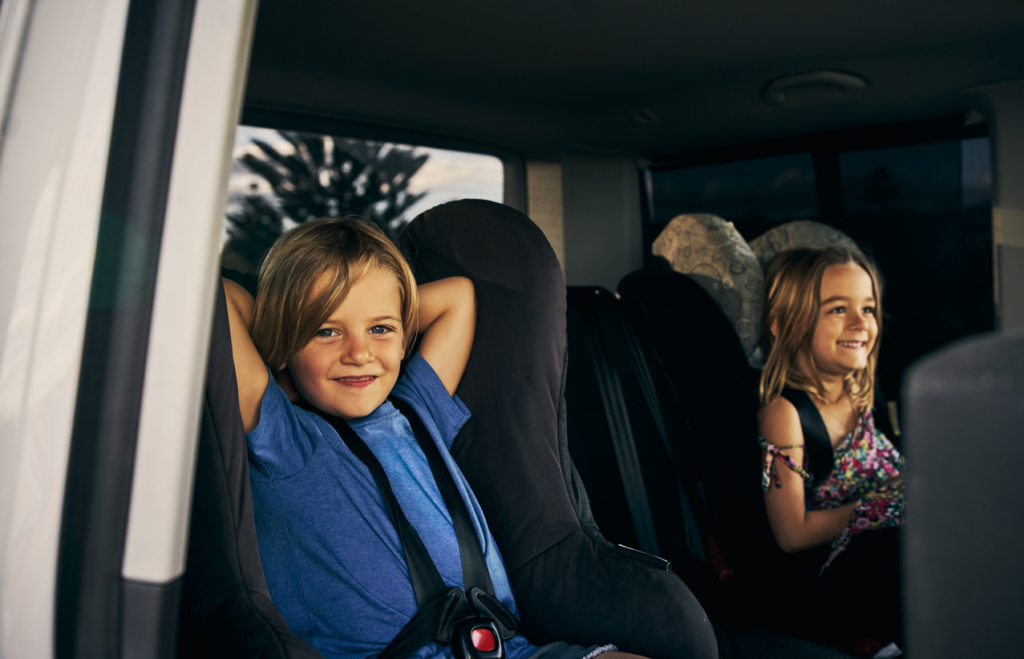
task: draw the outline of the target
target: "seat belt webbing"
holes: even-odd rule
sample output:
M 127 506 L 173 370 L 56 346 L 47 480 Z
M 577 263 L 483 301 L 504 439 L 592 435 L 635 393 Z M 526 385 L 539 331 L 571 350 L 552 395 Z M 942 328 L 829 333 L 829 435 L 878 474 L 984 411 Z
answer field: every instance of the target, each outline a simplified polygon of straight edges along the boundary
M 465 589 L 447 587 L 415 528 L 410 524 L 402 511 L 382 465 L 366 444 L 344 419 L 324 413 L 307 404 L 301 406 L 320 416 L 332 426 L 355 456 L 367 466 L 377 485 L 403 547 L 419 609 L 410 621 L 380 655 L 379 659 L 402 659 L 430 641 L 451 642 L 454 625 L 465 619 L 483 617 L 495 620 L 500 637 L 505 641 L 514 636 L 519 620 L 496 598 L 481 545 L 453 478 L 436 445 L 417 414 L 409 404 L 397 398 L 391 398 L 392 403 L 409 422 L 417 441 L 424 453 L 439 491 L 452 520 L 459 548 Z
M 390 400 L 409 422 L 417 441 L 425 455 L 444 503 L 451 517 L 459 548 L 464 583 L 467 590 L 474 586 L 493 596 L 495 593 L 480 541 L 455 482 L 437 446 L 419 417 L 408 403 L 393 396 Z
M 677 461 L 665 422 L 665 416 L 640 341 L 623 317 L 618 315 L 618 328 L 623 340 L 632 370 L 653 419 L 666 454 L 676 476 L 675 482 L 683 520 L 685 544 L 690 553 L 703 561 L 707 561 L 704 550 L 702 534 L 689 498 L 686 493 L 682 479 L 686 473 Z
M 599 328 L 601 311 L 596 299 L 581 304 L 578 309 L 586 331 L 586 335 L 591 358 L 608 425 L 609 431 L 627 502 L 640 548 L 643 552 L 657 556 L 660 552 L 651 509 L 630 424 L 626 401 L 621 388 L 621 382 L 606 355 L 606 349 Z
M 805 448 L 813 476 L 812 486 L 816 486 L 826 479 L 831 473 L 834 467 L 833 447 L 827 429 L 819 412 L 806 392 L 786 386 L 781 394 L 796 407 L 800 420 L 805 443 Z

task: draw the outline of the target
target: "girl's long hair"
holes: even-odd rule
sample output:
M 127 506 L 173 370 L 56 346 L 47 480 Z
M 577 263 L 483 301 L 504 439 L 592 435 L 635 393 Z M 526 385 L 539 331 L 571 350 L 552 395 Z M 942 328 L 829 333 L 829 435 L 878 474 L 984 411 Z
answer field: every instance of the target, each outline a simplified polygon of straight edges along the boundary
M 863 411 L 871 409 L 874 397 L 875 371 L 880 344 L 882 317 L 880 276 L 874 264 L 861 251 L 844 247 L 829 247 L 817 249 L 796 249 L 779 253 L 768 265 L 766 275 L 767 301 L 764 308 L 762 349 L 767 357 L 761 376 L 759 390 L 762 406 L 779 397 L 786 386 L 802 390 L 824 403 L 824 387 L 812 354 L 811 345 L 821 307 L 820 296 L 821 283 L 826 268 L 835 265 L 856 264 L 870 275 L 876 306 L 875 314 L 878 330 L 865 368 L 848 374 L 844 381 L 844 390 L 850 397 L 856 409 Z M 802 354 L 804 367 L 800 367 Z

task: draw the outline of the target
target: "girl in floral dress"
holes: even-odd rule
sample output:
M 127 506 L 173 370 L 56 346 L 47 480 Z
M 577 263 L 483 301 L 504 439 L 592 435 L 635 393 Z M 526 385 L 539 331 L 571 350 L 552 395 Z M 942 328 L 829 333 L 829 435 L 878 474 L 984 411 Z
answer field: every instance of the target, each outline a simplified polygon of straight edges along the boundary
M 873 264 L 859 251 L 831 246 L 823 249 L 799 249 L 779 254 L 767 268 L 764 347 L 767 357 L 760 384 L 761 407 L 758 420 L 764 461 L 763 486 L 767 516 L 774 536 L 782 550 L 790 554 L 818 547 L 816 575 L 792 576 L 790 599 L 808 604 L 793 613 L 819 627 L 806 635 L 843 644 L 866 638 L 878 642 L 899 640 L 899 600 L 898 547 L 894 527 L 899 525 L 903 507 L 902 456 L 874 425 L 872 407 L 881 320 L 879 277 Z M 797 407 L 781 394 L 787 387 L 805 392 L 820 415 L 832 445 L 834 459 L 831 474 L 812 474 Z

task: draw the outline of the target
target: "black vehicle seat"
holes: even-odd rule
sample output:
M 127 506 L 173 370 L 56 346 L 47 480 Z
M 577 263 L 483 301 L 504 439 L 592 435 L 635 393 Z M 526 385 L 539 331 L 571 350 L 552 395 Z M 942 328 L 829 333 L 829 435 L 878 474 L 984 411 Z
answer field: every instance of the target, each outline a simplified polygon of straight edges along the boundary
M 569 367 L 566 390 L 569 451 L 590 494 L 593 516 L 607 539 L 663 555 L 703 603 L 716 627 L 722 656 L 758 658 L 777 656 L 812 659 L 847 656 L 832 649 L 764 629 L 780 627 L 769 613 L 778 593 L 770 558 L 785 560 L 767 526 L 760 487 L 760 452 L 756 440 L 756 398 L 749 390 L 756 381 L 726 317 L 702 288 L 689 278 L 670 271 L 642 271 L 625 278 L 619 289 L 629 293 L 634 286 L 650 294 L 653 300 L 617 296 L 599 287 L 569 287 L 568 292 Z M 678 391 L 651 341 L 652 336 L 669 342 L 668 356 L 693 369 Z M 665 326 L 663 303 L 694 327 L 680 333 L 678 325 Z M 739 568 L 711 557 L 724 544 Z M 690 417 L 701 426 L 706 446 L 697 444 Z M 715 507 L 711 508 L 700 491 L 710 486 Z M 736 473 L 737 458 L 750 468 Z M 729 398 L 743 396 L 746 406 Z M 759 527 L 761 544 L 754 542 Z
M 904 380 L 903 399 L 906 407 L 907 497 L 908 524 L 902 527 L 905 600 L 916 604 L 905 608 L 907 650 L 911 656 L 937 659 L 1020 656 L 1024 643 L 1024 568 L 1019 553 L 1024 537 L 1024 491 L 1019 484 L 1024 444 L 1024 333 L 1020 330 L 968 338 L 920 360 Z
M 184 576 L 178 657 L 289 659 L 322 659 L 321 655 L 290 630 L 270 597 L 257 546 L 246 442 L 240 416 L 226 305 L 222 287 L 218 284 L 205 387 L 189 537 L 186 572 Z
M 688 422 L 698 461 L 695 469 L 708 507 L 711 530 L 717 545 L 737 576 L 762 574 L 781 554 L 768 526 L 760 484 L 760 451 L 757 441 L 757 380 L 759 372 L 748 365 L 746 354 L 725 314 L 701 285 L 689 277 L 673 271 L 649 269 L 628 274 L 618 285 L 623 311 L 638 335 L 659 358 L 674 394 Z
M 714 618 L 718 583 L 707 560 L 705 509 L 699 489 L 693 443 L 686 419 L 674 400 L 664 372 L 622 314 L 620 299 L 601 287 L 569 287 L 567 298 L 568 347 L 570 358 L 566 388 L 568 449 L 588 492 L 595 521 L 608 540 L 666 558 Z
M 586 644 L 610 641 L 624 650 L 653 658 L 719 656 L 714 633 L 704 611 L 685 584 L 661 560 L 614 546 L 603 537 L 593 519 L 585 488 L 569 455 L 564 391 L 566 373 L 566 293 L 559 264 L 543 233 L 524 215 L 503 205 L 480 201 L 457 201 L 429 210 L 411 223 L 401 240 L 420 283 L 455 275 L 468 276 L 476 286 L 478 305 L 476 342 L 457 394 L 474 414 L 454 442 L 452 453 L 476 493 L 506 563 L 526 636 L 537 644 L 557 640 Z
M 757 366 L 763 359 L 759 352 L 763 306 L 765 298 L 763 269 L 750 247 L 731 222 L 710 214 L 685 214 L 672 219 L 652 244 L 652 253 L 669 264 L 672 269 L 697 281 L 716 302 L 728 318 L 750 363 Z

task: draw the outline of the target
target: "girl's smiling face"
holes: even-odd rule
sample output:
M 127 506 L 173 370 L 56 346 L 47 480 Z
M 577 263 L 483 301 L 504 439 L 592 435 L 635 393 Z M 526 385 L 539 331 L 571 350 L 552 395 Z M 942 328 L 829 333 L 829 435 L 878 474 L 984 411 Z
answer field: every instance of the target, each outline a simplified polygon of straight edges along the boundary
M 305 399 L 321 411 L 347 419 L 361 418 L 369 414 L 386 400 L 397 380 L 405 349 L 405 333 L 402 325 L 401 300 L 397 278 L 381 268 L 372 268 L 353 284 L 345 298 L 317 331 L 315 336 L 286 363 L 297 389 Z
M 829 266 L 823 273 L 820 289 L 820 308 L 812 340 L 811 350 L 817 369 L 822 376 L 843 377 L 852 372 L 866 368 L 877 337 L 878 325 L 876 314 L 877 305 L 870 275 L 859 265 L 849 263 Z

